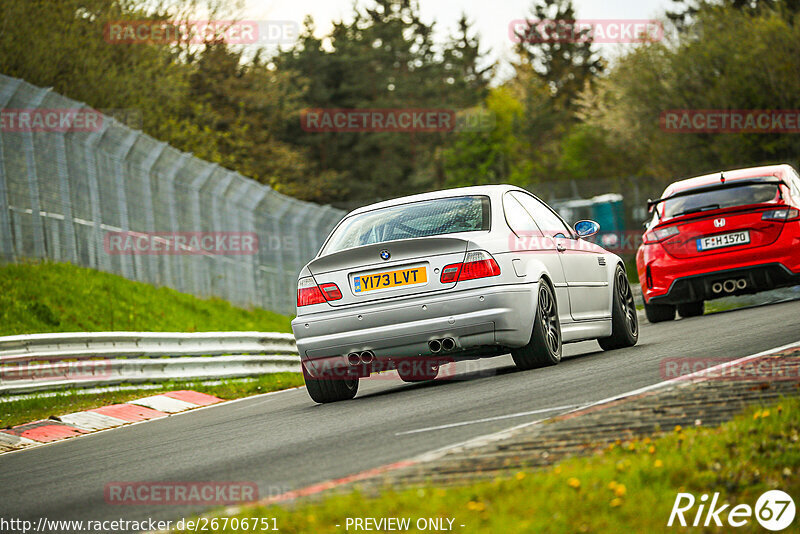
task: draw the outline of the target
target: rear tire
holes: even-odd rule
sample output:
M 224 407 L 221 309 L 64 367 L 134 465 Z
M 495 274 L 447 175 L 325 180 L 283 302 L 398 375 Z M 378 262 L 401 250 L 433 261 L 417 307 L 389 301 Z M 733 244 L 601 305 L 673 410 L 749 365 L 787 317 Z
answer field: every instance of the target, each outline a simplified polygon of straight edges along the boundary
M 647 319 L 651 323 L 655 323 L 674 320 L 675 316 L 675 305 L 649 304 L 645 302 L 644 306 Z
M 638 342 L 638 318 L 634 298 L 625 272 L 621 266 L 616 266 L 615 279 L 613 293 L 612 316 L 612 336 L 598 339 L 598 343 L 603 350 L 610 350 L 633 346 Z
M 704 313 L 704 301 L 698 301 L 700 302 L 695 302 L 678 304 L 677 307 L 678 314 L 683 318 L 702 316 Z
M 312 400 L 318 403 L 327 403 L 353 399 L 357 393 L 359 380 L 358 378 L 345 378 L 344 376 L 328 378 L 312 378 L 306 369 L 305 364 L 301 364 L 304 379 L 308 393 Z
M 556 301 L 553 290 L 546 281 L 540 280 L 539 285 L 536 311 L 531 338 L 528 344 L 520 348 L 511 350 L 512 359 L 520 370 L 526 370 L 555 365 L 562 359 L 562 341 Z
M 399 376 L 405 382 L 412 383 L 429 381 L 435 379 L 439 372 L 439 364 L 436 362 L 421 360 L 402 360 L 395 365 Z

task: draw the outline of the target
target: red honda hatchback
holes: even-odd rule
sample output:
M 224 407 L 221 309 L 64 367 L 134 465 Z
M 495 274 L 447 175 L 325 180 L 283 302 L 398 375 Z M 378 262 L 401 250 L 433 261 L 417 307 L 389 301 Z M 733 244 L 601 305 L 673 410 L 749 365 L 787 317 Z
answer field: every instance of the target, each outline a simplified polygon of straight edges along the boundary
M 748 294 L 776 288 L 800 284 L 800 176 L 790 165 L 776 165 L 721 172 L 679 181 L 668 186 L 660 198 L 647 203 L 653 214 L 636 255 L 638 276 L 641 283 L 647 318 L 651 323 L 675 319 L 675 310 L 683 317 L 703 315 L 705 301 L 726 296 Z

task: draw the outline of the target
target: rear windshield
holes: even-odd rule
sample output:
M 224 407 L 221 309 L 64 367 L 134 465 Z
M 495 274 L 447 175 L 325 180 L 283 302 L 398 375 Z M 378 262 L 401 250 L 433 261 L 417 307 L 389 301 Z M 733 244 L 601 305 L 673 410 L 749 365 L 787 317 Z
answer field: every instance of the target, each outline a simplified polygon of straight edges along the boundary
M 378 209 L 349 217 L 336 229 L 323 250 L 327 254 L 350 248 L 397 240 L 473 231 L 489 230 L 490 226 L 489 198 L 485 196 L 460 196 L 422 201 Z
M 746 186 L 733 187 L 678 197 L 664 201 L 662 210 L 662 218 L 665 219 L 685 214 L 704 211 L 772 201 L 776 199 L 778 191 L 778 184 L 755 184 Z

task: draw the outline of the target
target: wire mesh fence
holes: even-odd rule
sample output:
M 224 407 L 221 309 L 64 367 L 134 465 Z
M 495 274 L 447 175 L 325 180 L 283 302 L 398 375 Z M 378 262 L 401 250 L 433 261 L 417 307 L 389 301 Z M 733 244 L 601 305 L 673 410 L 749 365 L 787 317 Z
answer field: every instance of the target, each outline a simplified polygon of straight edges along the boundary
M 204 297 L 216 296 L 243 306 L 257 306 L 283 313 L 294 313 L 296 277 L 303 264 L 314 256 L 326 235 L 344 214 L 342 210 L 292 199 L 237 173 L 193 157 L 46 88 L 40 88 L 15 78 L 0 75 L 0 109 L 3 113 L 0 135 L 0 261 L 13 262 L 28 258 L 66 261 Z

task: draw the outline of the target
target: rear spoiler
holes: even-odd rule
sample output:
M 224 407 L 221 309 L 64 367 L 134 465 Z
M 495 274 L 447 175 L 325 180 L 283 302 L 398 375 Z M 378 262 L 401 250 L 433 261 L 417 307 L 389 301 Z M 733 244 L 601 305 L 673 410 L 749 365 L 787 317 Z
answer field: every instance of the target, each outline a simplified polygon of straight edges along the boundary
M 787 185 L 785 181 L 777 177 L 771 178 L 747 179 L 725 182 L 721 182 L 709 185 L 690 189 L 678 192 L 672 195 L 653 200 L 649 199 L 647 201 L 648 211 L 652 211 L 653 207 L 667 200 L 671 199 L 695 194 L 730 188 L 764 184 Z

